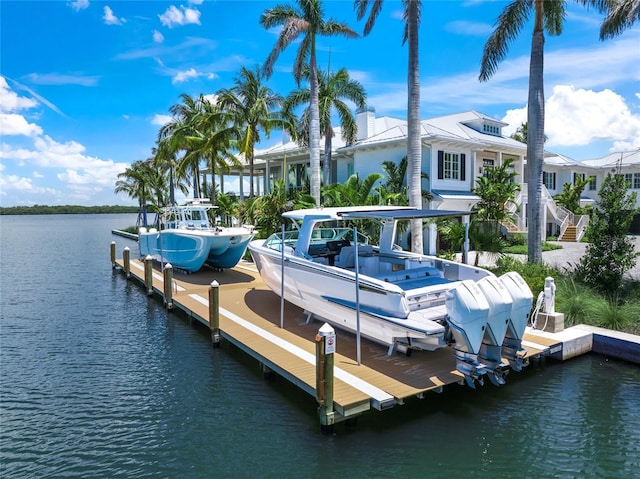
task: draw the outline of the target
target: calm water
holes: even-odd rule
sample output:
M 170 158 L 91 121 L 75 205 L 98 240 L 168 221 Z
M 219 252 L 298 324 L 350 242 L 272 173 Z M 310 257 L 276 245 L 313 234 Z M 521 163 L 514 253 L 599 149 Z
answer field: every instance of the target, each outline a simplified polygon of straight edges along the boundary
M 532 365 L 523 373 L 509 375 L 507 386 L 499 388 L 488 385 L 477 391 L 459 386 L 383 413 L 375 412 L 360 418 L 356 428 L 337 425 L 335 435 L 320 435 L 314 400 L 281 380 L 264 381 L 256 362 L 227 346 L 212 350 L 207 332 L 195 327 L 178 314 L 167 315 L 158 299 L 148 299 L 140 286 L 111 271 L 108 243 L 116 240 L 119 257 L 125 245 L 137 252 L 135 243 L 110 235 L 110 229 L 136 223 L 132 215 L 0 217 L 0 282 L 0 476 L 9 478 L 56 477 L 131 478 L 272 477 L 458 477 L 499 478 L 584 477 L 623 478 L 640 477 L 640 368 L 594 355 L 559 364 Z

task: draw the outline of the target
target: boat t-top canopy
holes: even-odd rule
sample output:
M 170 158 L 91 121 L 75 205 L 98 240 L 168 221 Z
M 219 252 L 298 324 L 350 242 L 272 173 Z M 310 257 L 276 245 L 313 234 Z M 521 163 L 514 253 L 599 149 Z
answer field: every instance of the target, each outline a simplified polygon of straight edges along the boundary
M 354 211 L 338 213 L 342 219 L 376 219 L 380 221 L 398 220 L 425 219 L 443 217 L 453 217 L 468 216 L 475 213 L 468 211 L 444 210 L 418 209 L 411 208 L 409 209 L 386 209 L 362 211 Z
M 346 219 L 344 215 L 357 213 L 363 215 L 360 217 L 372 217 L 373 214 L 385 211 L 389 212 L 394 211 L 415 210 L 415 208 L 398 206 L 380 206 L 370 205 L 368 206 L 356 206 L 334 207 L 321 207 L 305 209 L 293 210 L 283 213 L 283 217 L 296 221 L 301 221 L 307 218 L 321 218 L 329 220 L 332 219 L 337 220 Z

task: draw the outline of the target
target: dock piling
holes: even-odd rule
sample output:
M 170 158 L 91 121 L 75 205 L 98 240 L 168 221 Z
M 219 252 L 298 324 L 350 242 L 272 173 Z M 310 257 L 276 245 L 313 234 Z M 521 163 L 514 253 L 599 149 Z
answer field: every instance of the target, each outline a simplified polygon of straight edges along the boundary
M 219 314 L 219 284 L 215 279 L 211 284 L 209 290 L 209 323 L 212 343 L 214 347 L 220 347 Z
M 332 432 L 335 421 L 335 417 L 333 400 L 334 384 L 334 355 L 336 348 L 336 339 L 335 330 L 326 322 L 319 330 L 315 338 L 316 342 L 316 396 L 319 404 L 318 413 L 320 418 L 321 430 L 324 432 Z
M 130 256 L 130 251 L 129 247 L 125 247 L 123 251 L 123 262 L 125 275 L 127 279 L 129 279 L 131 275 Z
M 110 244 L 110 256 L 112 267 L 112 269 L 116 269 L 116 244 L 113 240 Z
M 153 258 L 151 255 L 147 255 L 144 259 L 145 283 L 145 285 L 147 292 L 148 297 L 153 295 Z
M 164 284 L 164 302 L 166 309 L 171 310 L 173 309 L 172 293 L 173 273 L 173 268 L 171 264 L 167 263 L 164 268 L 163 272 Z

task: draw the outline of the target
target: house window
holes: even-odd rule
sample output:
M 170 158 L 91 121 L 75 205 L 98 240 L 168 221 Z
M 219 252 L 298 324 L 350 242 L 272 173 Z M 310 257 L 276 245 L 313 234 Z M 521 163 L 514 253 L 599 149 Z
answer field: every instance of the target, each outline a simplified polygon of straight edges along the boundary
M 491 170 L 495 167 L 495 163 L 493 159 L 483 159 L 483 168 L 482 173 L 485 177 L 489 175 Z
M 597 181 L 595 176 L 592 176 L 590 181 L 589 184 L 589 191 L 595 191 L 597 188 Z
M 488 133 L 494 135 L 500 135 L 500 128 L 492 125 L 483 124 L 483 132 Z
M 640 189 L 640 173 L 629 173 L 624 175 L 625 180 L 631 189 Z
M 554 172 L 547 172 L 543 171 L 543 183 L 545 187 L 549 190 L 555 190 L 556 188 L 556 173 Z
M 458 180 L 465 181 L 465 163 L 466 155 L 464 154 L 453 152 L 447 152 L 440 150 L 438 153 L 438 179 Z

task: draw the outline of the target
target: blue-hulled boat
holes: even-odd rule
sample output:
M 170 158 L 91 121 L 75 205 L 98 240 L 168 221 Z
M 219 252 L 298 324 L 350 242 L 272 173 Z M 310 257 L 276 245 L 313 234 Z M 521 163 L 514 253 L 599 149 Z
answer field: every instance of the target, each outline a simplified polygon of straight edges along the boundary
M 251 226 L 244 225 L 231 227 L 215 225 L 207 212 L 216 208 L 205 200 L 192 200 L 183 205 L 164 208 L 160 223 L 160 229 L 140 227 L 138 239 L 141 256 L 151 255 L 156 260 L 166 263 L 170 263 L 172 267 L 192 272 L 200 270 L 205 263 L 214 268 L 233 268 L 244 255 L 248 244 L 253 238 L 255 234 Z

